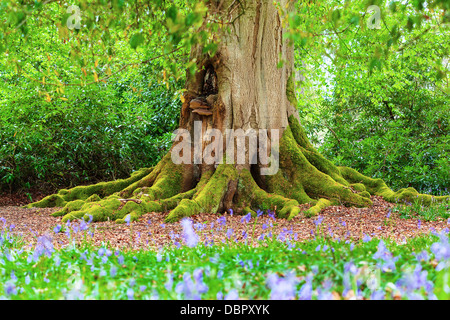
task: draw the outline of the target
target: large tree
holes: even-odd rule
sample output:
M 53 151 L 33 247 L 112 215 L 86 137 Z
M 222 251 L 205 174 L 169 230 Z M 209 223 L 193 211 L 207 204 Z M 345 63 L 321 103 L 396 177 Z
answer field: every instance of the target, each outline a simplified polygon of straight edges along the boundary
M 155 167 L 136 171 L 130 178 L 88 186 L 79 186 L 69 190 L 64 189 L 28 207 L 64 207 L 54 215 L 64 215 L 63 221 L 84 218 L 96 221 L 113 220 L 124 222 L 127 217 L 133 221 L 146 212 L 168 213 L 166 221 L 171 222 L 200 213 L 219 213 L 229 210 L 240 213 L 254 212 L 258 210 L 275 210 L 277 217 L 290 219 L 301 213 L 300 204 L 312 204 L 305 214 L 310 217 L 331 204 L 343 204 L 348 206 L 367 207 L 372 205 L 371 195 L 378 195 L 389 201 L 412 201 L 417 198 L 426 205 L 447 198 L 419 194 L 412 187 L 393 192 L 382 180 L 367 177 L 348 167 L 338 167 L 323 157 L 310 143 L 301 125 L 296 108 L 294 37 L 291 32 L 300 18 L 294 14 L 299 2 L 287 0 L 275 1 L 263 0 L 219 0 L 204 2 L 203 15 L 196 32 L 210 35 L 203 41 L 191 42 L 190 55 L 179 128 L 172 149 Z M 177 14 L 171 6 L 165 12 L 168 19 L 167 27 L 172 40 L 181 36 L 180 27 L 176 25 Z M 129 41 L 134 48 L 145 41 L 139 33 Z M 240 131 L 248 134 L 245 144 L 236 135 Z M 198 132 L 215 138 L 198 140 Z M 252 134 L 258 138 L 257 148 L 252 148 Z M 302 8 L 310 7 L 309 2 L 302 2 Z M 226 155 L 219 152 L 221 148 L 229 151 Z M 337 18 L 334 10 L 329 19 Z M 164 1 L 156 1 L 161 6 L 166 5 Z M 238 156 L 245 149 L 244 158 Z M 207 157 L 216 161 L 204 161 Z M 267 136 L 267 145 L 262 143 Z M 180 158 L 184 163 L 176 162 Z

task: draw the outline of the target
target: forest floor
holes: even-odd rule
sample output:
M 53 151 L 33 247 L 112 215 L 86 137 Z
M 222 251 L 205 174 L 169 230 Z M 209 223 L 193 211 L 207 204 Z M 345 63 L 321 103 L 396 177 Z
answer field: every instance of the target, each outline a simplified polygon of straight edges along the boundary
M 274 219 L 266 214 L 258 218 L 253 218 L 248 222 L 243 221 L 243 216 L 226 214 L 202 214 L 191 217 L 196 231 L 202 241 L 208 240 L 216 243 L 230 241 L 246 241 L 249 245 L 258 243 L 257 239 L 263 234 L 276 237 L 280 235 L 299 241 L 310 239 L 320 235 L 343 240 L 349 240 L 354 242 L 371 238 L 390 238 L 402 244 L 408 238 L 435 231 L 439 232 L 444 229 L 449 227 L 447 220 L 427 221 L 419 221 L 419 219 L 401 219 L 397 213 L 391 211 L 394 205 L 385 201 L 379 197 L 372 197 L 374 204 L 371 208 L 359 208 L 340 206 L 332 206 L 322 211 L 318 217 L 308 218 L 300 215 L 290 221 L 283 219 Z M 180 223 L 164 224 L 165 214 L 155 213 L 149 213 L 142 216 L 139 220 L 129 225 L 116 223 L 111 221 L 90 224 L 91 233 L 73 232 L 71 236 L 63 232 L 56 233 L 52 230 L 58 225 L 64 225 L 61 221 L 62 217 L 54 217 L 50 215 L 58 208 L 32 209 L 26 209 L 21 207 L 30 202 L 27 196 L 16 194 L 0 195 L 0 218 L 6 219 L 6 226 L 12 226 L 10 232 L 23 235 L 25 243 L 34 244 L 38 236 L 49 233 L 55 241 L 55 246 L 63 246 L 68 244 L 74 239 L 80 242 L 86 241 L 95 246 L 107 244 L 114 248 L 129 249 L 160 248 L 178 241 L 182 243 L 182 228 Z M 41 199 L 45 194 L 36 193 L 31 196 L 34 201 Z M 71 222 L 71 228 L 76 230 L 79 226 L 79 222 Z M 227 220 L 217 220 L 223 215 Z

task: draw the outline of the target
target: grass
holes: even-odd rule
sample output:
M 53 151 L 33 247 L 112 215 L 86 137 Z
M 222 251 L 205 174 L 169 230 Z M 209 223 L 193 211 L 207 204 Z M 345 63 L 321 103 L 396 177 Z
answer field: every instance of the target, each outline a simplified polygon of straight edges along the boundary
M 427 207 L 421 205 L 420 201 L 417 200 L 412 203 L 398 204 L 394 207 L 392 211 L 398 214 L 402 219 L 419 218 L 425 221 L 435 221 L 439 219 L 450 219 L 450 203 L 446 202 L 438 203 L 432 203 L 432 205 Z
M 68 299 L 118 300 L 125 299 L 251 299 L 450 299 L 450 291 L 446 293 L 444 280 L 448 277 L 450 261 L 450 245 L 446 234 L 432 234 L 410 239 L 404 244 L 398 244 L 388 239 L 366 239 L 356 243 L 346 240 L 320 236 L 311 241 L 297 242 L 294 235 L 288 232 L 258 240 L 259 247 L 252 247 L 246 243 L 230 241 L 214 245 L 196 242 L 196 234 L 186 223 L 185 236 L 192 237 L 189 247 L 185 245 L 169 246 L 158 251 L 146 250 L 116 250 L 105 244 L 101 247 L 93 247 L 88 240 L 92 226 L 78 231 L 81 241 L 59 249 L 54 248 L 51 236 L 38 236 L 36 245 L 25 244 L 19 236 L 11 234 L 12 226 L 3 225 L 0 240 L 0 298 L 17 300 Z M 321 229 L 321 222 L 317 220 L 317 229 Z

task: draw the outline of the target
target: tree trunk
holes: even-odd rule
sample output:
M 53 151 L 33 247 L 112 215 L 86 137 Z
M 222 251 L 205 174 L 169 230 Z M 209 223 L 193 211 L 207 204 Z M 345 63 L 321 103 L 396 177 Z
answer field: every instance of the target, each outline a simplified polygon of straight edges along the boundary
M 270 0 L 244 1 L 220 1 L 210 1 L 211 11 L 228 8 L 221 13 L 232 21 L 230 33 L 223 32 L 218 50 L 214 57 L 204 56 L 202 47 L 196 47 L 191 51 L 198 64 L 198 71 L 193 75 L 188 73 L 178 132 L 171 150 L 158 165 L 150 169 L 141 169 L 128 179 L 65 190 L 30 205 L 39 207 L 58 206 L 64 208 L 53 215 L 65 215 L 63 220 L 83 218 L 98 221 L 112 219 L 123 223 L 127 217 L 134 220 L 146 212 L 169 212 L 166 221 L 171 222 L 202 212 L 219 213 L 229 210 L 239 213 L 253 213 L 258 210 L 274 210 L 278 217 L 291 219 L 300 213 L 300 204 L 308 203 L 312 205 L 304 214 L 311 217 L 330 204 L 342 204 L 363 207 L 372 205 L 370 195 L 380 195 L 389 201 L 403 200 L 410 201 L 418 196 L 425 205 L 432 202 L 432 196 L 420 195 L 413 188 L 403 189 L 395 193 L 381 180 L 368 178 L 351 169 L 335 166 L 313 148 L 301 127 L 296 105 L 294 82 L 294 48 L 283 40 L 285 31 L 279 11 Z M 285 9 L 292 1 L 282 0 L 279 5 Z M 241 133 L 247 133 L 248 138 L 242 137 Z M 445 197 L 435 197 L 441 201 Z

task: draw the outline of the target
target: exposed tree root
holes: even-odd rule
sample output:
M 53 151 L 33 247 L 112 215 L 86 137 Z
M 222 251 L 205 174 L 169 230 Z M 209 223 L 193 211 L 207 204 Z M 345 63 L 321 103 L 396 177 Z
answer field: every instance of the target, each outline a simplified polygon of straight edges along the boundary
M 350 168 L 334 166 L 313 148 L 295 117 L 290 116 L 290 125 L 284 132 L 280 142 L 280 170 L 274 176 L 261 176 L 247 168 L 237 169 L 236 165 L 220 164 L 215 169 L 211 166 L 204 168 L 199 181 L 194 184 L 189 166 L 173 164 L 169 152 L 155 168 L 137 170 L 129 179 L 86 186 L 81 186 L 68 190 L 64 189 L 26 207 L 63 207 L 53 216 L 63 216 L 63 221 L 78 219 L 97 221 L 114 220 L 119 223 L 136 220 L 142 215 L 149 212 L 168 212 L 166 222 L 173 222 L 200 213 L 219 213 L 230 209 L 239 214 L 251 213 L 255 216 L 257 210 L 276 212 L 276 217 L 290 219 L 301 213 L 300 204 L 310 203 L 311 207 L 303 213 L 308 217 L 315 216 L 326 207 L 337 204 L 343 204 L 347 206 L 368 207 L 372 205 L 370 195 L 378 195 L 390 202 L 419 200 L 424 205 L 429 205 L 434 201 L 444 201 L 449 197 L 436 197 L 420 194 L 412 188 L 402 189 L 397 192 L 391 191 L 381 179 L 373 179 L 365 176 Z

